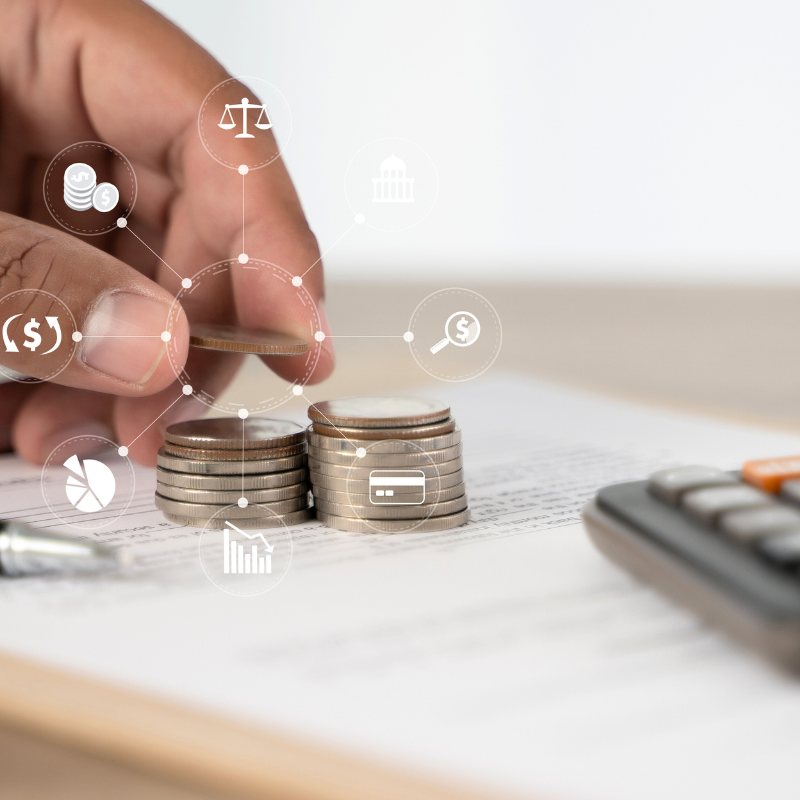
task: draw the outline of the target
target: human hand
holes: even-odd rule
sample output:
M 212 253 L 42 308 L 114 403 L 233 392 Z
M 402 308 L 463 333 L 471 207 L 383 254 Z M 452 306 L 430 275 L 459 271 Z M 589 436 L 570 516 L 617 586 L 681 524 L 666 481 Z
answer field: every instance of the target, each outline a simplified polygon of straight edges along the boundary
M 248 174 L 244 217 L 240 176 L 211 159 L 197 135 L 197 113 L 208 91 L 228 77 L 220 65 L 187 36 L 139 0 L 5 0 L 0 6 L 0 75 L 0 299 L 17 289 L 40 289 L 62 298 L 71 309 L 79 330 L 123 331 L 151 338 L 84 338 L 66 369 L 51 382 L 32 385 L 17 383 L 0 385 L 0 449 L 15 448 L 24 458 L 40 464 L 56 445 L 73 436 L 96 433 L 126 444 L 139 437 L 128 452 L 140 463 L 153 464 L 165 422 L 200 415 L 205 407 L 190 398 L 180 401 L 166 417 L 142 433 L 181 393 L 159 334 L 169 328 L 173 358 L 179 368 L 189 353 L 186 314 L 168 315 L 182 279 L 211 264 L 239 256 L 244 226 L 249 254 L 301 275 L 319 259 L 319 251 L 287 172 L 280 159 Z M 127 155 L 137 173 L 138 198 L 129 226 L 162 257 L 170 270 L 128 232 L 120 230 L 85 242 L 55 228 L 40 187 L 52 156 L 71 144 L 89 140 L 105 141 Z M 291 287 L 254 272 L 234 281 L 227 296 L 209 298 L 209 318 L 306 337 L 310 313 Z M 229 379 L 235 360 L 228 356 L 192 351 L 197 373 L 217 388 Z M 328 333 L 323 307 L 322 263 L 310 270 L 302 282 L 319 308 L 321 328 Z M 325 338 L 311 382 L 325 379 L 335 366 L 332 344 Z M 301 376 L 296 358 L 264 359 L 282 377 L 291 381 Z M 266 133 L 263 147 L 276 147 L 270 131 Z M 27 374 L 37 375 L 33 357 Z

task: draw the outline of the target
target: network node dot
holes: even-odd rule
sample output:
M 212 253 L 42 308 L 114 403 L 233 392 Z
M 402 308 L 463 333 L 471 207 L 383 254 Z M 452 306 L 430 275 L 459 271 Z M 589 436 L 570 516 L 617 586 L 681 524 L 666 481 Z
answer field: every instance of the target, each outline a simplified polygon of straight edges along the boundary
M 302 395 L 303 391 L 303 387 L 300 385 L 294 385 L 292 388 L 293 395 L 297 396 Z
M 194 392 L 192 386 L 187 384 L 182 387 L 182 391 L 184 395 L 190 395 Z
M 356 224 L 363 224 L 365 221 L 365 215 L 362 213 L 360 213 L 355 215 L 355 220 Z
M 249 171 L 249 167 L 245 164 L 243 164 L 238 167 L 238 171 L 242 176 L 246 175 Z
M 366 449 L 363 447 L 358 447 L 356 451 L 356 455 L 358 458 L 362 458 L 366 456 Z
M 192 284 L 192 283 L 191 279 L 187 278 L 183 278 L 185 279 L 182 279 L 181 284 L 182 288 L 187 289 L 191 288 Z
M 241 508 L 245 508 L 248 506 L 248 502 L 247 498 L 241 496 L 237 502 L 239 507 Z
M 326 338 L 326 334 L 322 331 L 317 331 L 315 334 L 315 338 L 317 342 L 321 342 Z
M 409 343 L 413 341 L 414 337 L 414 333 L 410 331 L 406 331 L 403 335 L 404 340 Z
M 249 259 L 248 255 L 243 253 L 238 256 L 238 260 L 241 264 L 245 264 L 248 263 Z
M 82 339 L 82 333 L 78 331 L 74 331 L 72 335 L 72 338 L 74 342 L 80 342 Z
M 127 457 L 128 453 L 128 448 L 125 446 L 120 446 L 118 450 L 118 454 L 122 457 Z
M 247 409 L 243 408 L 240 408 L 238 412 L 238 416 L 243 420 L 247 418 L 249 413 Z
M 121 217 L 117 219 L 116 223 L 119 228 L 125 228 L 127 225 L 127 219 L 123 217 Z
M 163 331 L 161 335 L 161 340 L 165 342 L 169 342 L 171 339 L 171 332 L 167 331 Z
M 296 287 L 298 287 L 302 285 L 302 277 L 298 276 L 294 276 L 292 279 L 292 284 Z

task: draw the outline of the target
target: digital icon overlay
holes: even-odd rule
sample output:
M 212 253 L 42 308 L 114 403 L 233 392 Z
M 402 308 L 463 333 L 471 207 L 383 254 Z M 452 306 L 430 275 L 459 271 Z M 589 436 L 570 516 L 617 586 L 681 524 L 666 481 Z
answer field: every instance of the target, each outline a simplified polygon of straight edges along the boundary
M 63 524 L 80 530 L 97 531 L 114 524 L 129 508 L 135 489 L 135 473 L 129 457 L 119 454 L 124 448 L 102 436 L 84 435 L 67 439 L 55 448 L 45 461 L 41 476 L 41 487 L 44 500 L 51 513 Z
M 223 574 L 272 574 L 272 555 L 274 548 L 260 531 L 253 534 L 249 534 L 226 519 L 223 531 Z M 259 552 L 258 543 L 253 544 L 245 553 L 245 545 L 231 540 L 230 535 L 231 530 L 247 540 L 260 539 L 264 546 L 263 554 Z
M 291 565 L 294 549 L 291 532 L 279 515 L 267 506 L 254 503 L 239 503 L 221 507 L 209 519 L 197 522 L 197 527 L 202 529 L 198 545 L 201 568 L 213 585 L 229 594 L 242 597 L 250 597 L 263 594 L 275 588 L 283 580 Z
M 119 227 L 118 220 L 126 221 L 133 211 L 138 191 L 136 176 L 130 161 L 117 149 L 103 142 L 87 141 L 70 145 L 54 157 L 46 170 L 43 183 L 44 199 L 50 214 L 63 228 L 78 235 L 91 236 L 111 232 Z
M 422 505 L 425 501 L 426 494 L 425 487 L 425 473 L 421 470 L 407 470 L 373 470 L 369 476 L 369 495 L 370 503 L 376 505 Z M 404 491 L 398 491 L 403 487 Z
M 466 347 L 475 343 L 480 335 L 480 323 L 475 315 L 467 311 L 458 311 L 448 317 L 445 326 L 445 337 L 430 348 L 431 354 L 436 354 L 449 344 L 459 347 Z M 455 331 L 451 330 L 451 324 Z
M 228 130 L 237 129 L 237 123 L 234 119 L 231 109 L 240 109 L 242 112 L 242 132 L 235 135 L 235 138 L 255 138 L 254 134 L 248 132 L 248 111 L 252 109 L 260 112 L 257 120 L 253 123 L 256 128 L 260 130 L 267 130 L 273 127 L 269 119 L 266 104 L 251 103 L 247 97 L 243 97 L 240 104 L 234 104 L 226 103 L 222 117 L 217 126 L 224 130 Z
M 414 178 L 406 177 L 406 163 L 393 154 L 381 163 L 380 170 L 380 177 L 372 179 L 373 187 L 372 203 L 413 203 Z
M 33 316 L 23 325 L 23 332 L 26 337 L 22 347 L 30 348 L 31 352 L 36 352 L 43 340 L 39 332 L 40 323 Z M 3 324 L 2 335 L 6 353 L 16 353 L 20 352 L 16 342 L 9 338 L 9 325 L 23 314 L 17 314 L 7 318 Z M 62 333 L 57 316 L 46 316 L 45 320 L 54 333 L 55 340 L 51 348 L 39 354 L 48 355 L 58 349 L 62 341 Z
M 80 460 L 77 455 L 72 455 L 64 462 L 64 466 L 72 473 L 68 476 L 65 486 L 67 499 L 77 510 L 86 513 L 93 513 L 106 507 L 113 499 L 116 487 L 116 482 L 113 472 L 103 462 L 92 459 Z
M 420 367 L 433 377 L 450 382 L 467 381 L 482 374 L 496 361 L 502 342 L 502 328 L 499 316 L 489 301 L 477 292 L 461 288 L 449 288 L 432 293 L 414 309 L 405 337 L 414 358 Z

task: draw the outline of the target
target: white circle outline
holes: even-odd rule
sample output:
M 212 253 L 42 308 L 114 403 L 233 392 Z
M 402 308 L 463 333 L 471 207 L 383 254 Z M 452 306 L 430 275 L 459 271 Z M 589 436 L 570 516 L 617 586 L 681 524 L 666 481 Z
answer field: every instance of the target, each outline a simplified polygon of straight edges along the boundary
M 363 216 L 364 220 L 360 222 L 356 220 L 357 224 L 365 224 L 373 229 L 386 233 L 397 233 L 409 230 L 419 224 L 427 218 L 435 206 L 438 199 L 440 185 L 438 170 L 435 163 L 427 151 L 414 141 L 398 137 L 381 137 L 365 144 L 352 157 L 345 172 L 344 183 L 345 198 L 349 208 L 354 214 Z M 420 219 L 405 227 L 389 229 L 370 224 L 365 214 L 355 209 L 350 201 L 347 189 L 348 185 L 348 176 L 355 160 L 362 152 L 376 143 L 385 141 L 403 142 L 419 149 L 429 160 L 434 172 L 436 179 L 435 191 L 430 206 L 426 212 Z
M 353 469 L 358 468 L 364 469 L 363 465 L 359 464 L 357 460 L 353 462 L 347 473 L 345 492 L 348 496 L 348 502 L 356 518 L 365 524 L 375 533 L 388 533 L 372 524 L 378 521 L 361 517 L 352 501 L 352 493 L 349 488 L 351 480 L 357 480 L 350 477 Z M 438 464 L 430 457 L 431 456 L 411 439 L 386 439 L 384 440 L 376 440 L 365 448 L 365 456 L 369 454 L 371 448 L 386 441 L 397 442 L 405 446 L 411 444 L 421 453 L 428 457 L 430 466 L 434 468 L 436 480 L 440 485 L 441 477 Z M 418 528 L 431 517 L 441 501 L 437 499 L 430 507 L 430 511 L 425 517 L 402 521 L 414 522 L 414 525 L 400 531 L 396 531 L 392 533 L 407 533 L 412 532 Z M 404 469 L 400 467 L 376 467 L 372 469 L 384 469 L 394 471 Z
M 73 333 L 70 337 L 72 344 L 70 352 L 62 366 L 56 371 L 43 378 L 36 378 L 29 376 L 19 379 L 5 370 L 14 371 L 0 364 L 0 373 L 9 379 L 19 383 L 33 385 L 47 382 L 56 377 L 67 368 L 73 359 L 82 336 L 77 329 L 77 325 L 71 311 L 64 301 L 51 293 L 41 289 L 19 289 L 0 298 L 0 307 L 7 300 L 15 295 L 29 293 L 45 295 L 62 306 L 67 313 L 72 324 Z M 77 332 L 80 336 L 76 341 L 74 337 Z
M 215 581 L 208 571 L 202 554 L 203 542 L 206 535 L 210 532 L 221 533 L 221 529 L 209 528 L 209 523 L 220 515 L 232 508 L 241 508 L 237 503 L 222 506 L 206 521 L 198 541 L 198 552 L 201 568 L 210 582 L 221 591 L 233 597 L 247 598 L 260 596 L 276 588 L 284 580 L 290 569 L 293 561 L 294 549 L 293 537 L 290 528 L 281 519 L 280 526 L 273 526 L 271 530 L 282 530 L 287 534 L 290 547 L 289 561 L 283 574 L 276 583 L 261 591 L 250 593 L 238 593 L 225 588 Z M 276 517 L 280 517 L 274 511 L 258 503 L 250 503 L 248 507 L 256 507 Z M 314 522 L 311 518 L 308 522 Z
M 119 219 L 126 219 L 131 216 L 138 196 L 138 183 L 135 172 L 129 159 L 118 149 L 104 142 L 86 140 L 67 146 L 53 157 L 45 172 L 43 180 L 43 197 L 47 208 L 52 217 L 62 228 L 79 235 L 93 236 L 102 235 L 126 226 L 119 225 Z M 83 145 L 92 145 L 104 148 L 111 152 L 121 160 L 128 170 L 132 180 L 133 193 L 130 205 L 121 217 L 114 215 L 115 219 L 110 222 L 107 227 L 97 231 L 91 231 L 71 226 L 62 221 L 50 205 L 47 186 L 48 178 L 56 163 L 70 151 Z
M 470 294 L 479 298 L 490 310 L 496 320 L 498 328 L 498 340 L 494 351 L 490 358 L 477 370 L 462 377 L 453 378 L 441 376 L 427 367 L 417 355 L 413 347 L 416 337 L 408 343 L 412 356 L 420 368 L 430 376 L 442 381 L 452 383 L 458 383 L 470 380 L 483 374 L 493 365 L 501 349 L 503 336 L 500 317 L 493 305 L 482 295 L 475 291 L 461 287 L 450 287 L 432 292 L 418 304 L 411 316 L 408 327 L 410 331 L 415 317 L 422 307 L 437 295 L 448 292 L 461 292 Z
M 222 81 L 210 90 L 202 102 L 197 119 L 198 134 L 205 150 L 213 159 L 223 166 L 239 171 L 241 166 L 247 166 L 248 171 L 260 169 L 265 167 L 279 159 L 282 155 L 289 143 L 293 127 L 293 117 L 290 105 L 281 91 L 272 83 L 256 76 L 233 76 Z M 207 144 L 202 129 L 201 120 L 206 104 L 210 100 L 211 96 L 221 89 L 223 85 L 235 82 L 240 83 L 247 89 L 257 96 L 258 94 L 247 85 L 247 80 L 259 82 L 268 86 L 278 94 L 285 105 L 288 113 L 289 124 L 285 142 L 281 144 L 276 135 L 274 138 L 277 145 L 277 152 L 274 157 L 262 163 L 255 165 L 245 165 L 240 162 L 235 164 L 227 162 L 215 155 Z
M 172 303 L 168 318 L 168 324 L 173 324 L 178 309 L 182 308 L 180 301 L 183 296 L 197 288 L 203 276 L 209 273 L 213 276 L 219 274 L 218 268 L 226 266 L 238 269 L 264 267 L 271 269 L 278 279 L 291 285 L 291 273 L 276 264 L 260 259 L 250 259 L 247 265 L 240 264 L 236 258 L 219 261 L 203 268 L 192 276 L 189 288 L 179 290 Z M 312 362 L 302 377 L 287 384 L 286 396 L 271 404 L 271 397 L 254 408 L 246 408 L 250 414 L 258 414 L 281 406 L 296 396 L 293 387 L 298 383 L 304 383 L 313 374 L 317 367 L 322 347 L 320 342 L 308 341 L 309 349 L 313 346 L 316 350 Z M 319 311 L 316 304 L 304 285 L 292 287 L 301 297 L 301 302 L 312 309 L 314 318 L 311 322 L 311 330 L 316 331 L 321 328 Z M 209 400 L 201 389 L 194 389 L 192 396 L 208 407 L 227 414 L 237 415 L 242 405 L 227 407 L 216 403 L 216 399 Z M 170 345 L 175 341 L 175 337 L 166 344 L 167 357 L 176 379 L 184 386 L 194 386 L 189 377 L 185 375 L 185 368 L 178 370 L 175 363 Z M 232 351 L 231 355 L 238 355 Z
M 40 483 L 43 498 L 50 512 L 62 523 L 76 529 L 86 531 L 99 531 L 114 523 L 126 513 L 131 503 L 135 493 L 135 473 L 130 458 L 119 454 L 119 445 L 104 437 L 93 435 L 79 435 L 68 439 L 56 446 L 48 456 L 42 468 Z M 130 474 L 131 488 L 127 501 L 117 514 L 99 525 L 79 525 L 65 518 L 51 505 L 45 488 L 47 471 L 52 466 L 50 462 L 56 452 L 69 443 L 78 440 L 85 440 L 101 442 L 110 446 L 116 456 L 126 462 Z

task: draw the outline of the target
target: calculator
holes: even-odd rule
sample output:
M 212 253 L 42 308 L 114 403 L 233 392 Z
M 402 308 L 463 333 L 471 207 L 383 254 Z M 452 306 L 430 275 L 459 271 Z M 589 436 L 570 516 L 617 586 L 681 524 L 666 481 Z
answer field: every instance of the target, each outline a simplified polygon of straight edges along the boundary
M 800 675 L 800 456 L 747 461 L 740 471 L 730 472 L 707 466 L 693 465 L 660 470 L 645 480 L 615 484 L 603 488 L 583 509 L 582 516 L 589 536 L 599 550 L 617 564 L 785 669 Z

